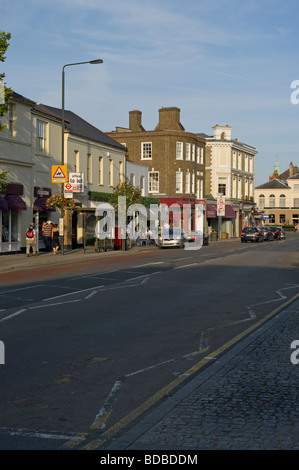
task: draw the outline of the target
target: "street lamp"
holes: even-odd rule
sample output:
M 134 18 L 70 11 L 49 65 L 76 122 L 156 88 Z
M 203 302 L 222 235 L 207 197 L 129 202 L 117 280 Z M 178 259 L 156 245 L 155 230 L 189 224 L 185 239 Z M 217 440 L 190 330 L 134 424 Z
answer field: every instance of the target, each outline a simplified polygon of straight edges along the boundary
M 80 62 L 68 64 L 65 64 L 62 69 L 62 119 L 61 130 L 62 128 L 61 137 L 61 165 L 64 165 L 64 130 L 65 124 L 64 120 L 65 92 L 65 73 L 64 69 L 67 67 L 72 66 L 86 64 L 99 64 L 103 63 L 103 59 L 95 59 L 95 60 Z M 62 236 L 61 253 L 64 254 L 64 233 Z M 64 185 L 62 182 L 61 190 L 61 194 L 63 197 L 64 193 Z

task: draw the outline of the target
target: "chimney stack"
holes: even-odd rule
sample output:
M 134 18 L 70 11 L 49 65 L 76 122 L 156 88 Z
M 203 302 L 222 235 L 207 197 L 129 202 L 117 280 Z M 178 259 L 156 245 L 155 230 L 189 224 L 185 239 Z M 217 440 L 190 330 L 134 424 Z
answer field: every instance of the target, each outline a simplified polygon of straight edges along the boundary
M 160 131 L 169 130 L 180 130 L 184 131 L 185 130 L 181 123 L 180 122 L 180 109 L 176 107 L 168 107 L 164 108 L 159 109 L 159 122 L 155 129 L 156 130 L 162 130 Z
M 129 130 L 133 132 L 144 131 L 144 129 L 141 123 L 142 118 L 142 114 L 141 111 L 137 110 L 133 110 L 129 112 Z

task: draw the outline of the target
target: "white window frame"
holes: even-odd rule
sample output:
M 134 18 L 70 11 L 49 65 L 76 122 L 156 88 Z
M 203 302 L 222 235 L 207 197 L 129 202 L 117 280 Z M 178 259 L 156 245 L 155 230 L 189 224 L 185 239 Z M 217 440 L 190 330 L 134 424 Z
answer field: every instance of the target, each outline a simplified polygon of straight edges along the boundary
M 141 160 L 152 160 L 152 142 L 142 142 L 141 145 Z
M 179 169 L 176 173 L 176 193 L 183 193 L 183 172 Z
M 183 142 L 176 142 L 176 160 L 183 160 Z
M 37 134 L 37 152 L 39 153 L 46 154 L 47 152 L 47 122 L 37 119 L 37 130 L 36 128 Z
M 159 171 L 151 170 L 153 171 L 149 171 L 148 176 L 148 192 L 151 193 L 159 193 Z
M 193 161 L 195 162 L 195 144 L 192 144 L 192 158 L 191 156 L 192 160 Z
M 190 172 L 186 172 L 185 177 L 185 192 L 186 194 L 190 194 L 191 182 L 191 176 Z
M 186 143 L 186 160 L 189 161 L 191 160 L 191 145 L 190 143 Z

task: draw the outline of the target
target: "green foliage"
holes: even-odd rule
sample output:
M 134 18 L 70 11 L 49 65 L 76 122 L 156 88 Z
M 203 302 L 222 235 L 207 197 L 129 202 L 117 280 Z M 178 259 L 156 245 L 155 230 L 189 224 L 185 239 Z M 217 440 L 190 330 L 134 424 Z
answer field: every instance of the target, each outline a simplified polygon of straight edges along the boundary
M 1 193 L 5 192 L 6 186 L 10 183 L 7 180 L 7 175 L 9 172 L 7 171 L 5 171 L 0 173 L 0 193 Z
M 88 194 L 90 200 L 92 201 L 112 203 L 111 201 L 114 196 L 110 193 L 91 191 Z M 160 205 L 160 203 L 159 199 L 151 197 L 140 197 L 140 200 L 138 200 L 138 204 L 139 203 L 145 207 L 150 209 L 150 205 Z M 119 194 L 122 195 L 127 195 L 125 194 Z
M 111 194 L 112 193 L 99 192 L 93 191 L 89 191 L 88 196 L 89 194 L 89 199 L 92 201 L 108 202 L 108 203 L 110 202 Z
M 141 203 L 144 207 L 149 208 L 150 208 L 150 205 L 160 205 L 160 203 L 159 199 L 151 197 L 142 197 L 141 199 Z
M 3 31 L 0 31 L 0 62 L 4 62 L 6 58 L 5 54 L 11 37 L 11 34 Z M 9 106 L 9 101 L 12 94 L 12 90 L 11 89 L 6 87 L 4 82 L 4 98 L 5 102 L 4 104 L 0 104 L 0 118 L 5 114 L 7 113 Z M 3 81 L 5 77 L 5 73 L 1 73 L 3 74 L 0 74 L 0 80 Z M 0 122 L 0 131 L 4 130 L 5 126 Z
M 141 190 L 133 185 L 128 181 L 124 181 L 126 182 L 119 183 L 114 189 L 109 202 L 113 206 L 115 210 L 115 214 L 118 214 L 118 196 L 126 196 L 126 211 L 128 207 L 134 204 L 141 204 L 142 197 L 141 194 Z

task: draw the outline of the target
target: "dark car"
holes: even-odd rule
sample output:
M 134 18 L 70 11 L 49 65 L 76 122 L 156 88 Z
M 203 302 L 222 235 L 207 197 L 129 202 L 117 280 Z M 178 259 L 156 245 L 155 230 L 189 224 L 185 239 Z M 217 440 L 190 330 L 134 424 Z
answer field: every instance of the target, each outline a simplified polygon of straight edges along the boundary
M 209 244 L 209 237 L 201 232 L 202 231 L 192 231 L 190 232 L 185 232 L 185 234 L 186 244 L 190 246 L 189 243 L 193 244 L 197 247 L 205 246 Z
M 268 229 L 270 228 L 268 227 L 259 227 L 259 229 L 262 233 L 264 238 L 264 240 L 271 241 L 275 240 L 274 239 L 274 233 Z
M 274 239 L 280 239 L 280 233 L 278 229 L 278 227 L 274 226 L 268 226 L 270 227 L 266 227 L 273 233 L 274 237 Z
M 261 231 L 256 227 L 244 227 L 241 233 L 241 242 L 245 242 L 249 241 L 254 242 L 264 241 L 264 237 Z

